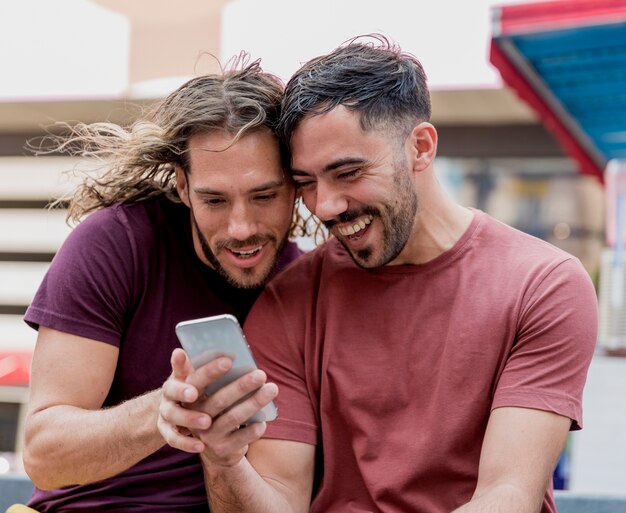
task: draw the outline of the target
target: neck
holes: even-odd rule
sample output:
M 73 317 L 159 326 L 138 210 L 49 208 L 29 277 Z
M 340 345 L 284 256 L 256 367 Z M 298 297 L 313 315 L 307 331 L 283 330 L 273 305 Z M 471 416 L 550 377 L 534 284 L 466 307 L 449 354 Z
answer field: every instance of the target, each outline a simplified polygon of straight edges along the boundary
M 418 207 L 412 235 L 400 255 L 389 265 L 420 264 L 430 261 L 452 248 L 465 232 L 473 219 L 473 213 L 468 209 L 454 202 L 444 190 L 430 170 L 427 176 L 421 177 L 417 185 L 418 197 Z

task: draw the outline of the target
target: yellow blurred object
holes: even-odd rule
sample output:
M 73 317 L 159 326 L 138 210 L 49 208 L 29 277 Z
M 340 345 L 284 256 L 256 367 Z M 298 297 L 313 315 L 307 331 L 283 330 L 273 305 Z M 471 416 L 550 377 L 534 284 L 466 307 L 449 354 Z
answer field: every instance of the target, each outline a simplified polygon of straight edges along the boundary
M 6 513 L 38 513 L 37 510 L 31 508 L 25 505 L 19 504 L 13 504 L 13 505 L 9 507 L 6 511 Z

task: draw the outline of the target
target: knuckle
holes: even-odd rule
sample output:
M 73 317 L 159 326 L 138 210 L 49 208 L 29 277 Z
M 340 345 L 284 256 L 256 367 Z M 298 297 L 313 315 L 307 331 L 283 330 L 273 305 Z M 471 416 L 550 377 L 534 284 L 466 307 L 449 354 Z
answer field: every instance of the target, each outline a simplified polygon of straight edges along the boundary
M 242 394 L 244 394 L 250 391 L 251 390 L 250 379 L 241 379 L 237 381 L 237 387 L 238 391 Z
M 203 375 L 205 379 L 211 379 L 213 380 L 227 373 L 227 369 L 223 369 L 219 367 L 218 362 L 219 358 L 216 358 L 201 368 Z
M 167 403 L 162 403 L 159 408 L 159 413 L 161 418 L 166 421 L 171 418 L 172 410 L 171 404 Z
M 176 438 L 174 433 L 169 429 L 169 426 L 165 425 L 167 426 L 160 426 L 160 432 L 163 438 L 166 442 L 169 445 L 174 447 L 176 443 Z
M 266 405 L 267 401 L 262 391 L 259 391 L 259 392 L 255 394 L 252 396 L 253 402 L 257 408 L 261 408 Z
M 219 392 L 210 397 L 209 402 L 210 410 L 215 412 L 215 414 L 218 414 L 225 410 L 228 405 L 228 402 L 223 393 L 219 393 Z
M 226 460 L 228 459 L 230 455 L 230 450 L 229 452 L 226 446 L 225 448 L 225 444 L 219 444 L 214 447 L 213 451 L 217 458 L 221 460 Z
M 245 421 L 247 417 L 243 418 L 244 416 L 240 413 L 242 408 L 234 408 L 229 410 L 222 415 L 223 423 L 227 426 L 239 426 Z
M 173 393 L 173 389 L 175 385 L 170 377 L 169 379 L 164 382 L 161 389 L 163 398 L 169 399 L 172 397 Z

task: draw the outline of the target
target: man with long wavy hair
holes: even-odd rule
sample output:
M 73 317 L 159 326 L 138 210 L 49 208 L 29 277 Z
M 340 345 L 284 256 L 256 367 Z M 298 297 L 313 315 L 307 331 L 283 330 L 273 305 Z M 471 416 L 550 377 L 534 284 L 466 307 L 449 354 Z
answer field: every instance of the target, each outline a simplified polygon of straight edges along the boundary
M 267 280 L 301 253 L 287 237 L 304 227 L 294 210 L 294 186 L 284 167 L 284 155 L 275 133 L 283 91 L 282 83 L 242 53 L 222 74 L 201 76 L 189 81 L 127 128 L 107 123 L 75 125 L 68 136 L 51 138 L 46 151 L 63 152 L 104 162 L 104 170 L 85 180 L 70 201 L 69 218 L 80 222 L 59 250 L 24 319 L 39 331 L 34 355 L 24 457 L 25 469 L 37 487 L 29 505 L 40 511 L 194 512 L 208 509 L 199 457 L 165 447 L 155 424 L 161 385 L 170 373 L 170 354 L 178 344 L 173 327 L 180 321 L 224 313 L 234 314 L 242 322 Z M 225 374 L 230 361 L 214 361 L 208 370 L 216 375 Z

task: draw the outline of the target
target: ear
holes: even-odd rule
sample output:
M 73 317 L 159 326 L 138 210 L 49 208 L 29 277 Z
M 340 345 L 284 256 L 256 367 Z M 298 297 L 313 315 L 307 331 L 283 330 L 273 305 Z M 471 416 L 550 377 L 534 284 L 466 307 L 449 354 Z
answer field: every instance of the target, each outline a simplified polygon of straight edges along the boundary
M 188 182 L 186 175 L 181 167 L 176 166 L 175 170 L 176 176 L 176 186 L 178 194 L 183 203 L 188 207 L 190 207 Z
M 411 152 L 411 159 L 413 170 L 418 172 L 428 168 L 432 163 L 435 157 L 437 148 L 438 136 L 435 127 L 431 124 L 427 122 L 423 122 L 414 127 L 410 135 L 408 140 Z

